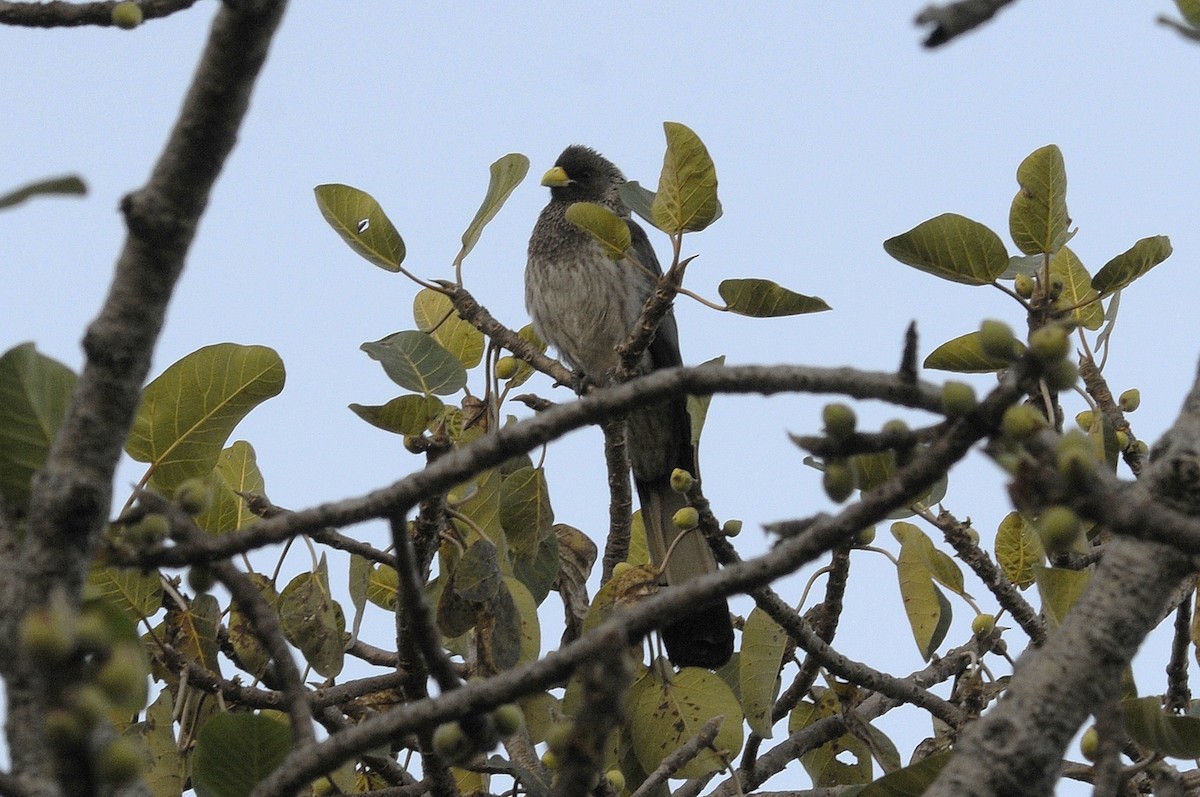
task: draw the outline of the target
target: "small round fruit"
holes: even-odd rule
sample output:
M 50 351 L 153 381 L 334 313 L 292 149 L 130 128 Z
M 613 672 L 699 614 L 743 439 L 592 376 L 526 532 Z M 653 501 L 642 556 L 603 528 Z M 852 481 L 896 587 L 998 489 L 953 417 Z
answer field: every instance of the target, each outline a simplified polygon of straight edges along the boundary
M 108 660 L 96 675 L 95 682 L 114 705 L 130 708 L 135 711 L 145 699 L 147 687 L 147 674 L 143 660 L 135 646 L 130 643 L 118 646 L 113 651 Z
M 1097 462 L 1089 449 L 1077 445 L 1061 445 L 1057 457 L 1057 464 L 1059 472 L 1070 486 L 1080 486 L 1086 483 L 1096 472 Z
M 1066 359 L 1061 359 L 1048 365 L 1043 372 L 1043 378 L 1046 384 L 1051 390 L 1064 391 L 1073 388 L 1079 377 L 1078 368 L 1076 364 Z
M 864 547 L 873 544 L 876 538 L 876 530 L 874 525 L 858 532 L 854 539 L 855 546 Z
M 697 508 L 688 506 L 680 509 L 673 514 L 673 521 L 677 528 L 681 530 L 688 530 L 696 528 L 699 524 L 699 514 Z
M 823 421 L 826 435 L 834 439 L 845 439 L 854 433 L 856 427 L 857 419 L 853 409 L 845 404 L 836 402 L 825 405 L 822 412 Z
M 47 607 L 32 610 L 23 618 L 20 628 L 20 643 L 22 651 L 38 662 L 52 664 L 64 661 L 71 655 L 75 646 L 75 639 L 71 622 L 59 612 Z
M 174 494 L 174 501 L 182 510 L 192 515 L 199 515 L 206 511 L 211 505 L 213 496 L 210 484 L 206 479 L 196 477 L 185 480 L 177 487 Z
M 496 364 L 495 371 L 497 378 L 507 380 L 513 378 L 517 373 L 519 369 L 519 362 L 515 357 L 509 356 L 500 357 Z
M 1027 405 L 1016 405 L 1008 408 L 1002 416 L 1001 425 L 1002 435 L 1007 439 L 1018 442 L 1029 438 L 1046 425 L 1045 417 L 1034 407 Z
M 86 740 L 87 729 L 75 713 L 64 709 L 54 709 L 47 713 L 45 720 L 45 730 L 47 739 L 52 746 L 61 752 L 72 751 L 84 744 Z
M 203 594 L 209 592 L 214 585 L 216 580 L 211 568 L 203 564 L 196 564 L 189 568 L 187 576 L 188 585 L 197 594 Z
M 544 767 L 551 770 L 556 770 L 560 768 L 562 763 L 561 756 L 553 750 L 546 750 L 541 757 L 541 762 Z
M 1098 732 L 1095 726 L 1090 726 L 1083 734 L 1080 741 L 1080 750 L 1083 757 L 1090 762 L 1095 762 L 1099 756 L 1100 740 Z
M 574 722 L 569 721 L 557 722 L 548 728 L 546 734 L 546 743 L 549 751 L 562 755 L 569 749 L 575 734 Z
M 1062 506 L 1051 506 L 1043 512 L 1038 524 L 1041 534 L 1043 546 L 1048 553 L 1057 553 L 1069 551 L 1079 538 L 1081 533 L 1082 525 L 1078 515 L 1068 507 Z
M 722 534 L 727 537 L 736 537 L 741 533 L 743 526 L 743 521 L 736 519 L 729 519 L 722 525 Z
M 99 752 L 95 759 L 95 772 L 98 780 L 103 784 L 118 785 L 131 781 L 141 773 L 143 762 L 142 754 L 132 740 L 119 736 L 107 743 Z
M 1055 324 L 1041 327 L 1033 331 L 1029 339 L 1029 348 L 1037 359 L 1045 364 L 1055 362 L 1065 357 L 1070 352 L 1070 342 L 1067 330 L 1062 326 Z
M 111 17 L 113 24 L 120 28 L 128 30 L 138 27 L 144 20 L 144 14 L 139 5 L 131 0 L 124 0 L 123 2 L 119 2 L 112 8 Z
M 152 513 L 146 515 L 138 522 L 127 527 L 124 532 L 125 538 L 132 544 L 139 547 L 143 547 L 155 544 L 167 538 L 170 531 L 169 519 L 161 513 Z
M 495 708 L 491 715 L 498 734 L 503 737 L 510 736 L 518 732 L 524 723 L 524 716 L 520 707 L 514 703 L 507 703 Z
M 851 467 L 844 461 L 831 461 L 826 464 L 823 476 L 823 486 L 828 497 L 836 503 L 841 503 L 847 500 L 855 489 L 855 478 Z
M 949 381 L 942 386 L 942 409 L 944 414 L 951 419 L 965 416 L 974 410 L 977 405 L 977 397 L 973 387 L 967 383 L 956 381 Z
M 976 637 L 982 639 L 990 636 L 995 630 L 995 616 L 991 614 L 981 613 L 974 618 L 971 625 L 972 631 Z
M 474 752 L 474 745 L 464 731 L 461 725 L 456 721 L 451 721 L 438 726 L 435 730 L 432 737 L 432 744 L 434 752 L 448 763 L 452 764 L 464 761 Z
M 991 318 L 982 322 L 980 329 L 980 344 L 984 353 L 990 357 L 1007 361 L 1014 359 L 1017 351 L 1015 336 L 1011 328 L 1003 322 Z
M 1129 436 L 1127 432 L 1123 430 L 1115 430 L 1115 436 L 1119 450 L 1123 451 L 1127 449 L 1129 445 Z
M 112 649 L 113 641 L 112 630 L 103 615 L 97 611 L 85 611 L 79 618 L 75 626 L 76 644 L 80 650 L 100 656 L 107 656 Z
M 1095 412 L 1092 410 L 1085 410 L 1078 413 L 1075 417 L 1076 424 L 1082 429 L 1086 431 L 1091 429 L 1095 419 Z
M 89 728 L 93 727 L 111 711 L 112 704 L 105 693 L 98 686 L 91 684 L 84 684 L 69 691 L 68 698 L 70 707 L 82 724 Z
M 1025 274 L 1019 274 L 1015 276 L 1014 285 L 1014 291 L 1022 298 L 1028 299 L 1032 296 L 1035 286 L 1035 282 L 1032 276 Z
M 900 435 L 905 435 L 910 432 L 910 428 L 906 422 L 900 419 L 891 419 L 882 425 L 881 432 L 885 434 Z
M 1120 409 L 1125 413 L 1136 411 L 1140 405 L 1140 389 L 1132 388 L 1121 393 L 1118 402 Z
M 619 794 L 624 791 L 626 784 L 626 780 L 621 770 L 613 768 L 609 770 L 605 773 L 605 777 L 609 782 L 615 792 Z
M 682 468 L 675 468 L 672 472 L 670 479 L 671 488 L 676 492 L 681 493 L 686 493 L 691 490 L 694 484 L 694 477 L 690 472 Z

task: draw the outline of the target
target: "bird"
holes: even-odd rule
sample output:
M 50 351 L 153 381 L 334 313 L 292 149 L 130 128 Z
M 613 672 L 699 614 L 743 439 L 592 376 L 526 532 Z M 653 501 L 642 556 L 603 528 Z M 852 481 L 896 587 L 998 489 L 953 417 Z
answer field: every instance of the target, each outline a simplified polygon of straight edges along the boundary
M 525 276 L 525 301 L 536 331 L 589 383 L 601 386 L 612 383 L 619 359 L 616 348 L 630 337 L 663 271 L 646 233 L 632 218 L 618 191 L 625 180 L 621 170 L 597 151 L 579 144 L 567 147 L 541 181 L 550 189 L 550 200 L 539 216 L 530 238 Z M 685 496 L 671 488 L 670 476 L 677 467 L 696 474 L 696 461 L 685 397 L 680 396 L 630 412 L 627 421 L 627 447 L 651 557 L 666 585 L 678 585 L 718 569 L 715 558 L 703 536 L 693 530 L 680 540 L 663 568 L 668 549 L 680 531 L 672 520 L 676 511 L 687 505 Z M 680 668 L 690 666 L 717 669 L 731 659 L 733 634 L 727 601 L 721 598 L 694 608 L 689 614 L 661 629 L 669 660 Z M 623 260 L 612 260 L 597 241 L 566 218 L 567 208 L 578 202 L 592 202 L 607 208 L 628 223 L 632 242 Z M 664 317 L 638 366 L 641 373 L 682 365 L 677 325 L 672 311 Z

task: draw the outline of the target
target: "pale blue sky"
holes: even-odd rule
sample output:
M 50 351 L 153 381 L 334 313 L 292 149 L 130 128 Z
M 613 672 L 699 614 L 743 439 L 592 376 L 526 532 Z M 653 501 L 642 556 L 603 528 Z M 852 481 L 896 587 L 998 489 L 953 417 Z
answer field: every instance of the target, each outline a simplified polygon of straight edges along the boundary
M 287 363 L 288 386 L 234 432 L 254 445 L 273 501 L 296 508 L 377 488 L 409 472 L 416 461 L 395 438 L 366 425 L 345 408 L 350 402 L 382 403 L 399 392 L 357 345 L 411 325 L 412 285 L 357 258 L 326 225 L 313 202 L 313 185 L 341 181 L 369 191 L 381 202 L 408 243 L 408 267 L 427 278 L 452 278 L 450 264 L 486 186 L 488 164 L 511 150 L 531 157 L 531 171 L 466 262 L 465 284 L 497 317 L 517 328 L 526 323 L 521 282 L 527 235 L 547 195 L 536 180 L 568 143 L 594 145 L 642 183 L 655 184 L 663 151 L 662 120 L 682 121 L 703 137 L 717 165 L 725 217 L 690 241 L 689 287 L 712 297 L 722 278 L 757 275 L 824 298 L 835 310 L 815 316 L 761 321 L 721 315 L 682 299 L 678 311 L 685 360 L 696 363 L 724 353 L 729 361 L 895 367 L 907 322 L 918 320 L 923 353 L 992 315 L 1022 326 L 1016 304 L 995 290 L 952 285 L 907 269 L 885 255 L 880 242 L 946 210 L 992 225 L 1005 238 L 1016 167 L 1027 153 L 1049 142 L 1062 147 L 1070 180 L 1069 207 L 1080 232 L 1071 244 L 1092 272 L 1144 235 L 1169 234 L 1176 254 L 1124 295 L 1108 376 L 1113 388 L 1141 387 L 1144 407 L 1132 418 L 1138 436 L 1152 441 L 1170 422 L 1195 371 L 1198 229 L 1196 222 L 1199 48 L 1153 22 L 1157 13 L 1176 13 L 1170 0 L 1019 1 L 987 26 L 939 51 L 925 52 L 911 20 L 924 2 L 723 4 L 702 3 L 518 5 L 444 4 L 422 9 L 383 0 L 351 3 L 294 2 L 276 42 L 238 145 L 212 197 L 157 354 L 155 372 L 200 346 L 225 340 L 273 346 Z M 0 190 L 51 174 L 76 170 L 92 188 L 84 200 L 40 200 L 0 214 L 0 265 L 5 297 L 0 350 L 32 338 L 41 350 L 78 369 L 82 328 L 96 312 L 122 239 L 118 199 L 143 182 L 179 106 L 216 4 L 204 1 L 188 11 L 131 31 L 0 29 L 0 64 L 8 77 L 2 99 Z M 714 402 L 702 451 L 706 491 L 719 515 L 747 521 L 739 544 L 749 554 L 767 544 L 759 524 L 829 507 L 818 482 L 784 434 L 817 428 L 820 400 L 721 398 Z M 839 647 L 878 666 L 903 673 L 921 665 L 898 605 L 894 573 L 878 555 L 855 557 L 872 574 L 852 592 Z M 557 519 L 599 533 L 606 520 L 598 434 L 576 434 L 548 452 Z M 978 457 L 953 476 L 947 508 L 974 519 L 987 540 L 1006 509 L 1000 472 Z M 905 758 L 929 726 L 911 715 L 900 746 Z M 118 502 L 139 471 L 128 466 L 118 482 Z M 862 413 L 876 424 L 892 414 L 877 406 Z M 1142 688 L 1161 691 L 1156 668 Z M 964 639 L 968 609 L 956 600 L 962 631 Z M 380 528 L 355 531 L 381 541 Z

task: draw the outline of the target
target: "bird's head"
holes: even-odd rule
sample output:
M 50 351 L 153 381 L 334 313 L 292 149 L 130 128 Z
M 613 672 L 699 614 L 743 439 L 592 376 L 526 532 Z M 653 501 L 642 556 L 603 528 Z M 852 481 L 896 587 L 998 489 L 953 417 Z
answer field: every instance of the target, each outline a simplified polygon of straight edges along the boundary
M 617 167 L 593 149 L 579 145 L 573 145 L 564 150 L 553 167 L 542 177 L 542 185 L 550 187 L 553 200 L 569 202 L 594 202 L 614 207 L 620 207 L 618 189 L 626 180 Z

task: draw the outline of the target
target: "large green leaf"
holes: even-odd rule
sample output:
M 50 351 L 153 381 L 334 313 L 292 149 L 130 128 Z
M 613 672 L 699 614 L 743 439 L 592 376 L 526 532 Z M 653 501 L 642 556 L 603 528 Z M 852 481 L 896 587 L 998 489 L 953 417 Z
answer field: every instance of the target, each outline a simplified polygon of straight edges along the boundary
M 743 715 L 737 699 L 726 683 L 714 673 L 697 667 L 685 668 L 669 680 L 661 679 L 658 668 L 652 667 L 630 688 L 627 699 L 629 722 L 637 757 L 646 771 L 653 772 L 665 757 L 695 736 L 708 721 L 719 714 L 725 718 L 714 742 L 715 749 L 727 751 L 728 758 L 733 758 L 742 747 Z M 706 748 L 677 772 L 679 778 L 698 778 L 720 769 L 725 765 L 712 750 Z
M 288 640 L 299 648 L 315 671 L 326 677 L 335 677 L 340 673 L 344 662 L 344 645 L 342 635 L 345 630 L 345 618 L 340 606 L 331 596 L 325 559 L 323 555 L 315 572 L 300 574 L 293 578 L 280 594 L 279 612 L 282 629 Z
M 497 214 L 513 191 L 524 179 L 527 174 L 530 164 L 528 157 L 518 153 L 509 153 L 491 164 L 489 185 L 483 201 L 472 221 L 462 235 L 462 247 L 456 259 L 456 263 L 461 263 L 477 243 L 484 228 Z
M 1092 285 L 1103 297 L 1127 286 L 1170 256 L 1173 248 L 1168 237 L 1160 235 L 1141 239 L 1128 250 L 1109 261 L 1093 278 Z
M 1057 628 L 1061 625 L 1070 610 L 1082 595 L 1091 577 L 1091 570 L 1075 570 L 1043 566 L 1039 563 L 1034 569 L 1034 574 L 1041 600 L 1043 613 L 1050 622 L 1051 627 Z
M 858 793 L 857 797 L 920 797 L 937 777 L 953 755 L 952 751 L 947 750 L 935 753 L 908 766 L 890 773 L 868 784 Z
M 421 290 L 414 298 L 413 307 L 414 319 L 419 330 L 429 334 L 442 346 L 457 357 L 466 369 L 475 368 L 481 361 L 485 346 L 484 335 L 477 328 L 462 319 L 454 309 L 450 298 L 438 291 L 426 288 Z
M 618 190 L 623 203 L 633 212 L 649 223 L 654 225 L 652 207 L 656 196 L 654 192 L 640 185 L 638 181 L 632 180 L 621 184 Z
M 1038 534 L 1024 519 L 1019 513 L 1014 511 L 1005 516 L 1000 523 L 996 535 L 994 546 L 997 561 L 1010 581 L 1019 588 L 1023 590 L 1034 583 L 1035 568 L 1043 563 L 1045 554 Z
M 722 281 L 718 288 L 719 293 L 730 311 L 750 317 L 775 317 L 818 312 L 830 310 L 830 306 L 821 298 L 797 293 L 766 279 L 728 279 Z
M 589 234 L 601 247 L 607 257 L 615 261 L 623 259 L 631 243 L 631 232 L 628 222 L 617 215 L 612 211 L 598 204 L 589 202 L 577 202 L 568 207 L 565 213 L 566 219 Z
M 1018 166 L 1017 177 L 1020 188 L 1013 200 L 1010 211 L 1010 233 L 1018 248 L 1026 254 L 1044 253 L 1052 254 L 1061 246 L 1070 221 L 1066 203 L 1067 177 L 1062 153 L 1056 145 L 1051 144 L 1034 151 Z
M 846 733 L 830 742 L 805 752 L 800 761 L 816 787 L 829 787 L 867 784 L 873 777 L 872 753 L 869 746 L 851 733 Z M 823 719 L 840 715 L 843 709 L 835 692 L 831 689 L 823 691 L 819 703 L 815 704 L 806 700 L 799 702 L 789 715 L 788 732 L 793 734 Z
M 715 166 L 703 142 L 691 129 L 679 123 L 665 122 L 663 127 L 668 141 L 658 187 L 651 210 L 655 226 L 664 231 L 673 234 L 704 229 L 719 217 L 721 209 L 717 194 L 717 179 Z
M 135 623 L 155 615 L 162 608 L 162 577 L 157 570 L 124 569 L 94 564 L 89 574 L 88 585 L 89 593 L 94 594 L 124 612 L 131 622 Z
M 292 749 L 292 734 L 287 724 L 279 717 L 245 713 L 220 713 L 212 716 L 200 729 L 192 759 L 193 783 L 199 797 L 248 797 L 254 787 L 275 769 Z
M 369 194 L 353 187 L 340 184 L 318 185 L 314 190 L 318 206 L 325 219 L 352 249 L 370 262 L 390 272 L 398 272 L 406 254 L 405 245 L 400 235 L 377 201 Z
M 1122 700 L 1121 706 L 1125 729 L 1134 741 L 1156 752 L 1168 757 L 1182 759 L 1200 758 L 1200 718 L 1170 714 L 1164 711 L 1159 696 Z
M 980 333 L 975 331 L 956 338 L 941 345 L 928 355 L 923 364 L 925 368 L 962 373 L 983 373 L 1003 370 L 1011 364 L 1010 360 L 994 357 L 984 352 L 981 343 Z M 1024 352 L 1025 345 L 1018 341 L 1016 347 L 1019 352 Z
M 460 360 L 442 346 L 429 335 L 418 331 L 402 331 L 388 336 L 378 341 L 363 343 L 360 348 L 374 359 L 380 362 L 388 376 L 401 387 L 426 394 L 451 395 L 466 385 L 467 373 Z
M 428 426 L 430 422 L 440 414 L 444 407 L 442 401 L 434 396 L 410 394 L 397 397 L 382 405 L 361 405 L 353 402 L 348 407 L 363 420 L 380 429 L 402 435 L 413 435 L 422 433 Z
M 506 536 L 513 550 L 524 555 L 529 555 L 535 552 L 542 540 L 551 535 L 554 516 L 544 472 L 541 468 L 523 467 L 503 477 L 500 492 L 500 520 Z
M 64 365 L 37 352 L 33 343 L 25 343 L 7 351 L 0 359 L 0 494 L 9 507 L 23 514 L 28 508 L 32 475 L 45 464 L 51 444 L 67 411 L 76 380 L 75 374 Z
M 779 674 L 783 656 L 787 643 L 787 633 L 761 608 L 755 607 L 746 620 L 742 635 L 741 655 L 739 659 L 739 687 L 747 721 L 752 730 L 764 738 L 772 738 L 771 712 L 780 686 Z
M 88 192 L 86 186 L 82 179 L 75 175 L 69 175 L 60 177 L 44 179 L 27 184 L 6 194 L 0 195 L 0 209 L 17 205 L 34 197 L 48 195 L 84 195 Z
M 1200 0 L 1175 0 L 1176 6 L 1185 19 L 1192 27 L 1200 29 Z
M 885 251 L 900 262 L 944 279 L 970 285 L 983 285 L 991 283 L 1004 273 L 1009 263 L 1009 257 L 999 236 L 983 224 L 954 213 L 946 213 L 926 221 L 909 231 L 884 241 Z
M 222 343 L 202 348 L 177 361 L 146 387 L 126 447 L 129 454 L 136 460 L 150 463 L 153 470 L 153 484 L 168 493 L 187 478 L 208 476 L 217 462 L 223 446 L 237 424 L 257 405 L 281 392 L 285 379 L 284 366 L 278 354 L 268 347 Z
M 1068 246 L 1062 246 L 1053 257 L 1050 264 L 1051 281 L 1062 284 L 1062 290 L 1055 302 L 1055 308 L 1061 311 L 1071 309 L 1073 321 L 1089 330 L 1099 329 L 1104 320 L 1104 309 L 1100 301 L 1100 295 L 1092 286 L 1091 276 L 1075 253 Z

